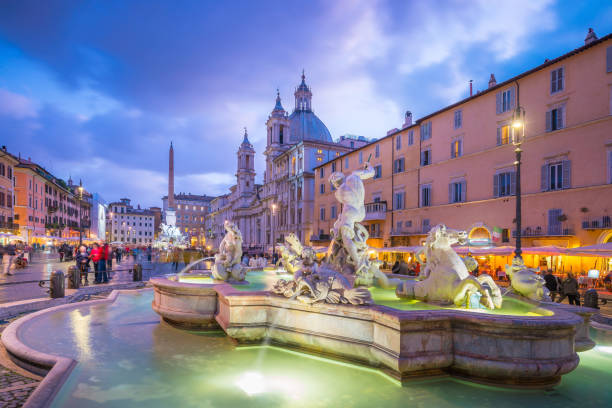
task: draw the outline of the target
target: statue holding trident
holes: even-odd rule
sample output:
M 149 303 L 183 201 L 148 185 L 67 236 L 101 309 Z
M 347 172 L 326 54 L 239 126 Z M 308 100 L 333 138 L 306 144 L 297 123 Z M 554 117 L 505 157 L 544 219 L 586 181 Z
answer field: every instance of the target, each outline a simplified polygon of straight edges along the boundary
M 379 285 L 386 287 L 392 284 L 380 270 L 378 263 L 369 259 L 367 240 L 369 236 L 368 232 L 360 223 L 366 217 L 364 200 L 365 192 L 363 180 L 374 177 L 375 171 L 369 162 L 369 157 L 362 170 L 357 170 L 346 176 L 340 172 L 335 172 L 330 175 L 329 180 L 332 186 L 336 189 L 335 197 L 343 206 L 341 211 L 331 231 L 332 241 L 327 254 L 327 262 L 333 266 L 342 273 L 356 275 L 355 285 L 371 286 L 374 282 L 374 277 L 378 279 Z

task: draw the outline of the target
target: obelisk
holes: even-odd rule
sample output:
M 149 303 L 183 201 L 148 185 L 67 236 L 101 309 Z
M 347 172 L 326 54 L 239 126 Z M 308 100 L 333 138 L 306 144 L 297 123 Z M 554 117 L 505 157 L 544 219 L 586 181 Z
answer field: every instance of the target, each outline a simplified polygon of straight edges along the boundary
M 169 153 L 169 161 L 168 192 L 168 196 L 167 207 L 165 217 L 165 224 L 169 226 L 176 226 L 175 200 L 174 197 L 174 151 L 172 141 L 171 143 Z

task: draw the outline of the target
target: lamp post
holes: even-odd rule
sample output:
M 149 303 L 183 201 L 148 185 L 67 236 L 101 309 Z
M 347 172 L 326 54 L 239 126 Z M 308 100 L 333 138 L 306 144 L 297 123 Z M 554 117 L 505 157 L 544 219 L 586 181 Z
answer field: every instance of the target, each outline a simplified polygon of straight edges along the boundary
M 272 236 L 273 251 L 272 254 L 272 261 L 274 261 L 275 253 L 275 238 L 274 223 L 274 219 L 276 208 L 276 204 L 274 203 L 273 202 L 271 206 L 272 212 L 271 222 Z
M 514 163 L 516 167 L 516 234 L 515 257 L 522 261 L 522 257 L 521 240 L 522 236 L 521 227 L 522 223 L 521 192 L 521 157 L 522 151 L 521 146 L 525 137 L 525 117 L 526 113 L 524 108 L 518 105 L 512 116 L 512 126 L 513 130 L 512 138 L 512 142 L 515 147 L 515 151 L 516 159 Z
M 82 244 L 82 204 L 83 188 L 84 187 L 80 186 L 78 187 L 79 193 L 79 248 Z

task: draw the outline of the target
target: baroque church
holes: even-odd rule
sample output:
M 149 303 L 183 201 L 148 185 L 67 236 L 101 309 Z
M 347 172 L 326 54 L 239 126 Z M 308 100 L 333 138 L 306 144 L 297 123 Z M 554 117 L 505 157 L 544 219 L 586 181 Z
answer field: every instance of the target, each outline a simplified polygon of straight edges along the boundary
M 295 106 L 290 115 L 282 105 L 280 95 L 277 90 L 276 103 L 266 123 L 267 142 L 264 154 L 266 162 L 263 184 L 255 184 L 254 162 L 256 153 L 245 128 L 243 140 L 237 151 L 237 161 L 236 184 L 230 188 L 230 192 L 212 200 L 210 211 L 206 219 L 207 245 L 217 249 L 224 235 L 223 222 L 227 219 L 236 223 L 242 232 L 244 247 L 254 252 L 270 251 L 273 241 L 282 242 L 287 234 L 294 233 L 303 242 L 308 242 L 313 233 L 315 184 L 313 168 L 357 147 L 369 143 L 364 137 L 342 137 L 335 143 L 327 127 L 312 110 L 312 92 L 302 72 L 301 82 L 294 92 Z

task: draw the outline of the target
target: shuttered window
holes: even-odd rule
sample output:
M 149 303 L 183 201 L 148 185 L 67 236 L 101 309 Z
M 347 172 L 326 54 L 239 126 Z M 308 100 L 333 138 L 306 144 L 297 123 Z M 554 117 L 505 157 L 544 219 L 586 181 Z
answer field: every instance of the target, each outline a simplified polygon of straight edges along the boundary
M 337 217 L 337 208 L 334 204 L 334 206 L 331 206 L 331 219 L 336 219 Z
M 420 129 L 420 137 L 422 141 L 430 139 L 432 136 L 432 125 L 431 121 L 421 124 Z
M 608 151 L 608 183 L 611 183 L 612 185 L 612 151 Z
M 320 209 L 320 220 L 323 221 L 325 220 L 325 209 L 326 208 L 322 207 Z
M 426 207 L 431 206 L 431 186 L 432 185 L 428 184 L 426 185 L 422 185 L 420 191 L 420 207 Z
M 405 192 L 401 191 L 403 192 L 395 192 L 394 197 L 394 210 L 400 210 L 405 208 Z
M 466 198 L 466 181 L 460 181 L 454 182 L 449 184 L 449 203 L 465 202 Z
M 394 161 L 394 173 L 399 173 L 404 171 L 405 169 L 405 159 L 403 158 L 399 158 Z
M 549 132 L 561 129 L 565 127 L 565 106 L 563 105 L 551 110 L 546 112 L 546 131 Z
M 456 139 L 458 140 L 454 140 L 451 144 L 451 158 L 456 158 L 461 156 L 462 154 L 462 140 L 460 139 Z
M 612 72 L 612 46 L 606 48 L 606 72 Z
M 378 143 L 375 147 L 375 157 L 378 158 L 380 154 L 380 146 Z
M 322 183 L 320 185 L 320 194 L 324 194 L 325 192 L 325 185 L 326 184 Z
M 509 172 L 505 172 L 496 174 L 493 177 L 493 193 L 494 197 L 502 197 L 514 195 L 516 194 L 516 173 L 513 171 Z
M 554 93 L 561 91 L 564 89 L 564 69 L 565 68 L 561 67 L 557 69 L 552 71 L 551 72 L 551 78 L 550 90 L 551 94 Z
M 430 165 L 432 162 L 432 153 L 430 148 L 428 149 L 426 149 L 421 152 L 421 165 L 423 166 Z
M 414 143 L 414 131 L 412 130 L 411 129 L 408 133 L 408 145 L 413 145 Z
M 508 125 L 504 125 L 497 128 L 497 138 L 496 143 L 498 146 L 501 145 L 509 144 L 511 140 L 511 134 L 512 128 Z
M 375 172 L 374 179 L 376 179 L 381 178 L 382 174 L 382 166 L 380 165 L 378 165 L 374 167 Z
M 515 105 L 515 91 L 514 86 L 506 90 L 501 91 L 496 94 L 496 113 L 499 114 L 510 111 L 510 110 L 514 109 Z
M 347 156 L 345 159 L 345 169 L 348 169 L 349 167 L 349 159 Z
M 553 236 L 557 235 L 561 235 L 562 231 L 562 220 L 561 222 L 562 210 L 560 209 L 550 209 L 548 212 L 548 234 Z
M 458 110 L 454 112 L 454 128 L 457 129 L 461 128 L 462 126 L 462 110 Z
M 363 162 L 363 151 L 360 151 L 359 154 L 359 163 L 362 164 Z
M 567 189 L 571 187 L 571 160 L 564 160 L 560 162 L 550 163 L 541 167 L 541 191 L 549 191 Z
M 401 148 L 401 135 L 397 135 L 396 138 L 396 150 L 400 150 Z

